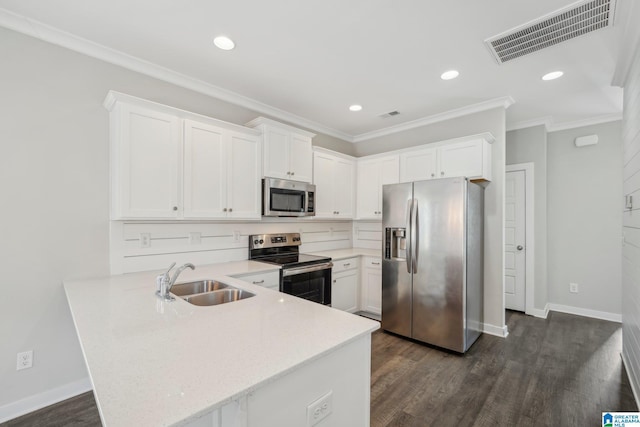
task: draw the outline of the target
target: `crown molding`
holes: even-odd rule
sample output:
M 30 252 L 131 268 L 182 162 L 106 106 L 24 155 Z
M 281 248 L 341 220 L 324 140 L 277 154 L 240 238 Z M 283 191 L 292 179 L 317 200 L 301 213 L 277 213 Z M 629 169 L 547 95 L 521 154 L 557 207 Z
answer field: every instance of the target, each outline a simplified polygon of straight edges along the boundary
M 357 135 L 352 138 L 352 142 L 356 143 L 409 130 L 447 120 L 496 108 L 507 108 L 515 102 L 512 97 L 506 96 L 459 108 L 440 113 L 378 130 Z
M 618 36 L 620 45 L 617 58 L 616 66 L 612 80 L 612 86 L 624 87 L 633 61 L 636 55 L 640 55 L 640 25 L 637 24 L 640 19 L 640 7 L 637 0 L 618 0 L 616 15 L 616 21 L 622 28 Z
M 551 125 L 552 121 L 552 116 L 546 116 L 540 118 L 522 121 L 511 123 L 506 125 L 506 131 L 510 131 L 522 129 L 542 125 L 548 130 Z
M 80 53 L 169 83 L 213 97 L 295 125 L 309 129 L 351 142 L 352 135 L 332 128 L 260 102 L 228 90 L 182 74 L 170 69 L 107 47 L 18 14 L 0 8 L 0 26 L 22 33 L 27 35 Z
M 554 132 L 571 129 L 606 123 L 616 121 L 624 119 L 622 113 L 616 113 L 614 114 L 604 115 L 575 121 L 565 122 L 554 124 L 550 124 L 547 128 L 547 132 Z

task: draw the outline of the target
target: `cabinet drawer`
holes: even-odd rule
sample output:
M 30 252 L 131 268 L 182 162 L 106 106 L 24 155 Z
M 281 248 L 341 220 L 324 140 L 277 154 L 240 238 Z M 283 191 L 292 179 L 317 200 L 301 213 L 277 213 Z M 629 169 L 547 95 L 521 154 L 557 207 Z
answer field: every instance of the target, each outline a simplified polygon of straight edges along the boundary
M 332 273 L 335 274 L 344 271 L 353 269 L 357 269 L 359 266 L 359 259 L 356 257 L 351 258 L 340 260 L 334 260 L 333 263 Z
M 365 257 L 364 260 L 364 267 L 366 268 L 370 268 L 381 269 L 381 258 L 373 257 Z
M 239 279 L 246 282 L 265 287 L 279 289 L 279 285 L 280 279 L 278 270 L 272 271 L 259 273 L 249 274 L 239 274 L 231 276 Z

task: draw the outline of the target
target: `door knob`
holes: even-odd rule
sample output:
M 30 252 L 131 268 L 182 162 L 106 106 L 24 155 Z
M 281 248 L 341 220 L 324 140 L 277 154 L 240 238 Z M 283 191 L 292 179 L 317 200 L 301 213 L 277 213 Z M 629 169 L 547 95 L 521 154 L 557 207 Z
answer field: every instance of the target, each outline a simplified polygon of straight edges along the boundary
M 523 246 L 522 245 L 518 245 L 516 249 L 519 251 L 522 251 L 523 250 Z

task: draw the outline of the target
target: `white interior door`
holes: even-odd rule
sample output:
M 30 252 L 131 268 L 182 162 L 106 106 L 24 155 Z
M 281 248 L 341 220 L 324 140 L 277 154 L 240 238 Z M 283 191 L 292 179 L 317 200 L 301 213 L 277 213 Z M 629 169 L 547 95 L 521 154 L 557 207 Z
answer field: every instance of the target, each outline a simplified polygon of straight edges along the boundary
M 526 243 L 525 232 L 526 222 L 525 199 L 526 191 L 525 182 L 526 176 L 523 170 L 506 172 L 505 193 L 505 308 L 525 312 L 525 295 Z

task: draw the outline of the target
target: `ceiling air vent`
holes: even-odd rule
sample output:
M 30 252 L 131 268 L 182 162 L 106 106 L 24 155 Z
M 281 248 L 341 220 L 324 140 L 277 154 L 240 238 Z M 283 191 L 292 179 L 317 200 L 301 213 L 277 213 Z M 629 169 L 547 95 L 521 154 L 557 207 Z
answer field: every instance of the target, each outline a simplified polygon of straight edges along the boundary
M 485 40 L 486 44 L 499 64 L 518 58 L 599 29 L 612 25 L 614 16 L 615 0 L 597 0 L 587 1 L 583 0 L 523 25 Z
M 384 118 L 392 117 L 401 114 L 396 110 L 389 112 L 379 115 L 379 117 Z

